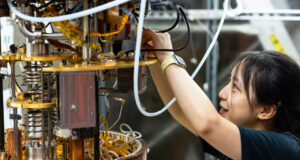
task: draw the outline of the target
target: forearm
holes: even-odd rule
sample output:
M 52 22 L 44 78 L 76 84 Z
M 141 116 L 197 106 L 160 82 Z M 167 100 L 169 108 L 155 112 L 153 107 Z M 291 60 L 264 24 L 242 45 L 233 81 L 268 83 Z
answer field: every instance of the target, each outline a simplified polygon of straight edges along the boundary
M 165 69 L 166 77 L 168 83 L 174 94 L 177 99 L 178 106 L 181 110 L 183 115 L 198 134 L 202 132 L 206 132 L 210 127 L 213 124 L 218 120 L 219 115 L 218 113 L 209 99 L 199 86 L 195 82 L 188 74 L 185 69 L 176 65 L 171 65 Z
M 167 81 L 161 70 L 160 65 L 161 64 L 157 63 L 149 66 L 150 72 L 152 76 L 152 78 L 155 84 L 160 96 L 163 101 L 163 102 L 165 105 L 170 102 L 173 97 L 174 99 L 174 95 L 173 92 L 170 87 L 170 86 Z M 178 105 L 177 101 L 175 101 L 175 102 L 168 110 L 169 112 L 173 117 L 175 119 L 191 132 L 195 134 L 196 134 L 194 130 L 189 123 L 186 118 L 182 113 L 182 111 Z

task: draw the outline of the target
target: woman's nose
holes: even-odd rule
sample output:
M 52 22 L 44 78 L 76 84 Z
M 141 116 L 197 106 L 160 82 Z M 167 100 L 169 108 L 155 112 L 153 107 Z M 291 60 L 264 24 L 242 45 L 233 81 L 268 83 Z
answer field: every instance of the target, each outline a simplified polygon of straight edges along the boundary
M 229 89 L 227 89 L 229 86 L 229 84 L 225 86 L 219 93 L 220 94 L 218 94 L 220 99 L 222 100 L 226 100 L 227 98 L 227 90 Z

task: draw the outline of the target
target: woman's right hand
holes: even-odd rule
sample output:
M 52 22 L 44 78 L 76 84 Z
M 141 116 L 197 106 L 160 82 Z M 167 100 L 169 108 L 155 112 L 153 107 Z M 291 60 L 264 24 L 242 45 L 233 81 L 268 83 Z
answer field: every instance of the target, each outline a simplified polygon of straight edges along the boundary
M 172 44 L 170 37 L 171 36 L 167 33 L 156 33 L 155 31 L 148 29 L 147 29 L 143 31 L 142 43 L 142 47 L 146 49 L 173 49 Z M 152 53 L 156 55 L 160 63 L 166 58 L 173 55 L 175 53 L 173 52 L 165 52 L 158 51 L 154 52 L 148 52 L 148 54 L 150 54 Z

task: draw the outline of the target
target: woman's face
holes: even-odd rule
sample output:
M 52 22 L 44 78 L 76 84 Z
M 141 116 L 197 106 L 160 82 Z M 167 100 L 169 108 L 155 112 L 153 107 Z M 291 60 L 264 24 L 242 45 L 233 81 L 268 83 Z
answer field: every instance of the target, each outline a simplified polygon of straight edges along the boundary
M 243 80 L 241 76 L 241 70 L 242 66 L 241 64 L 239 68 L 235 67 L 231 75 L 231 79 L 229 83 L 219 92 L 219 96 L 221 100 L 220 103 L 221 110 L 220 108 L 219 112 L 223 117 L 232 122 L 238 125 L 245 127 L 252 128 L 255 126 L 257 118 L 256 117 L 257 115 L 255 109 L 256 108 L 254 105 L 254 110 L 251 110 L 250 105 L 247 98 L 246 92 L 244 88 Z M 250 88 L 250 99 L 254 96 L 251 96 L 253 93 L 251 85 Z M 238 70 L 236 75 L 233 74 L 236 69 Z

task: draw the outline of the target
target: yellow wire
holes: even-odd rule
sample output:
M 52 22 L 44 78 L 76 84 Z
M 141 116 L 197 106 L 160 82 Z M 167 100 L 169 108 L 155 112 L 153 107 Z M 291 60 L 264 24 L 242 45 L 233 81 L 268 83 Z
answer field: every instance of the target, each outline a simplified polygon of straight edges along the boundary
M 80 32 L 80 30 L 78 29 L 76 29 L 76 27 L 68 22 L 66 21 L 62 21 L 64 22 L 52 22 L 53 25 L 69 39 L 78 44 L 82 46 L 84 43 L 83 39 L 77 34 L 75 34 Z M 45 13 L 45 15 L 49 17 L 53 16 L 57 16 L 58 15 L 50 5 L 48 8 L 49 9 L 51 13 Z M 100 44 L 90 43 L 89 41 L 88 46 L 94 49 L 100 50 L 101 48 Z M 73 32 L 71 30 L 72 28 Z
M 75 26 L 67 21 L 63 21 L 61 22 L 52 22 L 53 25 L 69 39 L 76 43 L 80 45 L 84 45 L 84 43 L 83 39 L 79 36 L 76 35 L 83 35 L 83 31 L 79 29 Z M 100 37 L 109 36 L 108 39 L 109 44 L 113 38 L 110 36 L 117 34 L 121 32 L 125 25 L 127 21 L 130 16 L 129 14 L 125 14 L 122 18 L 120 23 L 119 26 L 118 30 L 107 33 L 90 32 L 88 35 L 89 36 L 96 36 Z M 49 12 L 47 13 L 46 11 L 45 15 L 49 17 L 52 16 L 58 16 L 58 14 L 54 9 L 53 7 L 49 6 L 48 9 L 50 10 L 50 14 Z M 101 48 L 100 44 L 91 43 L 89 42 L 88 44 L 91 48 L 100 50 Z
M 104 125 L 105 127 L 105 134 L 108 135 L 108 124 L 105 118 L 101 115 L 99 115 L 99 118 Z
M 102 37 L 114 35 L 120 33 L 124 27 L 130 15 L 129 14 L 125 14 L 122 18 L 122 19 L 119 25 L 120 25 L 118 29 L 118 30 L 107 33 L 105 33 L 91 32 L 87 35 L 91 36 L 95 36 Z

